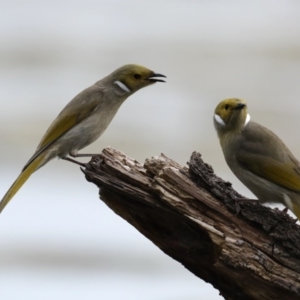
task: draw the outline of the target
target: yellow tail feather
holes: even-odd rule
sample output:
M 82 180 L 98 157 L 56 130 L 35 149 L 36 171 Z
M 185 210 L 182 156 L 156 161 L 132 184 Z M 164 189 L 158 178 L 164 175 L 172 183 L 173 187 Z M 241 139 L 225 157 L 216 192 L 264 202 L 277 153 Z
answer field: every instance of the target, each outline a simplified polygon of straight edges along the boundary
M 293 211 L 296 216 L 297 216 L 298 220 L 300 220 L 300 205 L 296 203 L 293 203 L 293 207 L 294 211 Z
M 38 169 L 38 168 L 44 160 L 45 154 L 41 154 L 35 159 L 23 170 L 19 176 L 15 181 L 7 192 L 2 199 L 0 203 L 0 214 L 2 211 L 8 203 L 18 191 L 27 180 L 34 171 Z

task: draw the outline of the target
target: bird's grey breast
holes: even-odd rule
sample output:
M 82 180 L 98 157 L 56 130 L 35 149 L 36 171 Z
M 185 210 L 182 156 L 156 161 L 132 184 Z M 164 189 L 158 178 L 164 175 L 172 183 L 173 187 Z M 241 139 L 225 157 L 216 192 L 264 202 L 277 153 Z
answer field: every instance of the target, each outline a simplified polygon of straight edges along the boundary
M 86 105 L 88 105 L 88 101 L 92 101 L 96 103 L 96 105 L 94 105 L 92 110 L 89 110 L 87 117 L 73 127 L 62 136 L 61 137 L 54 146 L 61 149 L 59 152 L 59 156 L 64 156 L 71 152 L 75 152 L 87 146 L 92 143 L 96 140 L 102 135 L 117 112 L 123 101 L 112 96 L 112 94 L 104 90 L 101 90 L 101 87 L 97 87 L 93 93 L 89 93 L 89 97 L 79 100 L 76 99 L 78 104 L 82 105 L 82 110 L 84 110 Z

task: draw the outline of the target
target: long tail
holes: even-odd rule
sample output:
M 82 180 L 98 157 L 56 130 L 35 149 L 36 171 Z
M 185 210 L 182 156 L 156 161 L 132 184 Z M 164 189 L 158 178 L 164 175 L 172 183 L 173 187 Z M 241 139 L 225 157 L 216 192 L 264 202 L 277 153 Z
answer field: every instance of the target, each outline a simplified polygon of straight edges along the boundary
M 2 211 L 8 203 L 18 191 L 27 180 L 34 171 L 36 170 L 43 164 L 46 153 L 44 153 L 35 158 L 21 173 L 4 196 L 1 201 L 0 204 L 0 214 Z

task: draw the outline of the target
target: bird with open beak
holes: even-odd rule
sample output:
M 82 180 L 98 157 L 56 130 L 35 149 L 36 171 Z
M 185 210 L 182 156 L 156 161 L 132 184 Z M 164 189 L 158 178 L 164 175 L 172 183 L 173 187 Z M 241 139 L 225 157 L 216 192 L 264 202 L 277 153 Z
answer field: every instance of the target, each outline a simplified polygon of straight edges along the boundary
M 127 98 L 140 89 L 158 82 L 164 82 L 161 78 L 166 76 L 154 72 L 142 66 L 133 64 L 129 64 L 119 68 L 99 81 L 84 90 L 76 96 L 69 102 L 52 123 L 41 140 L 35 152 L 24 167 L 21 173 L 1 200 L 0 205 L 0 213 L 7 204 L 26 181 L 33 172 L 37 170 L 55 157 L 80 164 L 82 164 L 69 157 L 90 156 L 92 155 L 78 154 L 78 151 L 92 143 L 100 137 L 106 129 L 122 104 Z

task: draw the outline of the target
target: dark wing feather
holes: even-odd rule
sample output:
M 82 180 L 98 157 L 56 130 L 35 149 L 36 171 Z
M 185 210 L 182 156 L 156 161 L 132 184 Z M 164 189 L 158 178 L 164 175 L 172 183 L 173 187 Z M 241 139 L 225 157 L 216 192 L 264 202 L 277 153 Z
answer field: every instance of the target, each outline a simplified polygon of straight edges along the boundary
M 256 123 L 251 122 L 249 128 L 246 127 L 242 135 L 242 142 L 236 154 L 237 161 L 245 168 L 255 174 L 267 180 L 285 188 L 296 192 L 300 192 L 300 172 L 299 163 L 297 160 L 286 146 L 275 134 L 266 128 Z

